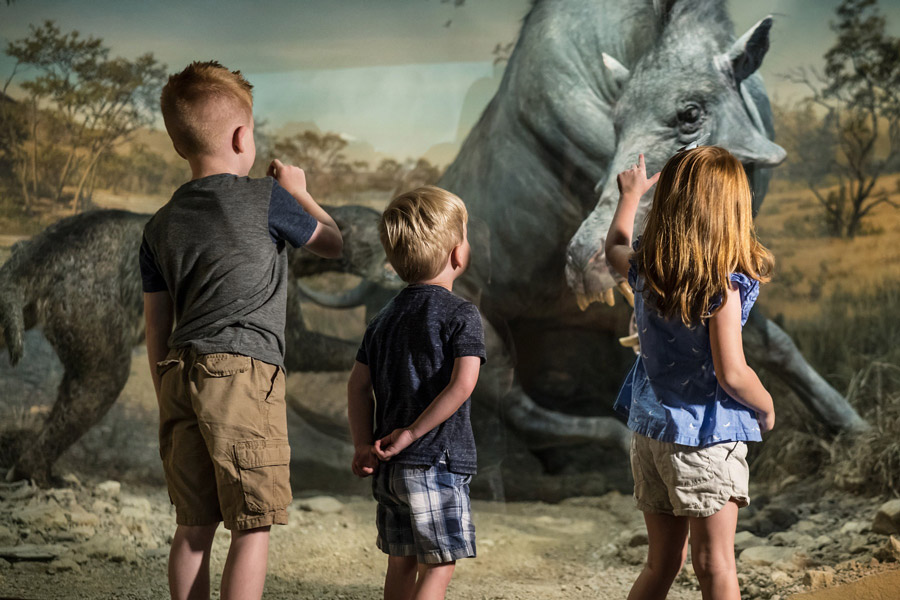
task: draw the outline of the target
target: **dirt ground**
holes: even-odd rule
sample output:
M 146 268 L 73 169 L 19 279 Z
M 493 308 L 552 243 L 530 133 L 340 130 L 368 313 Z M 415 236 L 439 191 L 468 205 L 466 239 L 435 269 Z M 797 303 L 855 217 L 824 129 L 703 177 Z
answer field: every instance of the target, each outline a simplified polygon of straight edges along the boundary
M 162 481 L 155 443 L 156 413 L 142 347 L 134 351 L 130 383 L 106 418 L 61 460 L 56 473 L 64 475 L 57 489 L 39 490 L 24 483 L 0 484 L 0 578 L 0 597 L 23 599 L 166 599 L 166 555 L 175 520 Z M 571 498 L 558 503 L 474 501 L 478 559 L 460 561 L 448 596 L 449 600 L 598 598 L 625 598 L 647 552 L 642 519 L 628 494 L 615 492 Z M 374 507 L 366 484 L 348 475 L 350 449 L 345 443 L 319 434 L 292 417 L 294 501 L 288 527 L 274 527 L 266 599 L 378 599 L 387 560 L 375 547 Z M 896 573 L 900 538 L 873 533 L 870 526 L 884 499 L 840 496 L 816 487 L 815 481 L 805 479 L 774 495 L 752 489 L 753 504 L 742 512 L 737 543 L 738 567 L 744 598 L 787 599 L 792 594 L 854 581 L 873 573 Z M 38 419 L 54 399 L 54 386 L 33 373 L 1 367 L 0 376 L 5 424 L 16 418 L 23 424 Z M 328 394 L 343 381 L 339 375 L 306 375 L 289 379 L 289 394 Z M 700 600 L 696 581 L 688 564 L 668 596 L 674 600 Z M 219 574 L 227 551 L 228 533 L 222 531 L 215 545 L 212 567 Z M 48 350 L 33 331 L 26 342 L 26 351 L 40 357 Z M 879 596 L 845 596 L 861 600 Z

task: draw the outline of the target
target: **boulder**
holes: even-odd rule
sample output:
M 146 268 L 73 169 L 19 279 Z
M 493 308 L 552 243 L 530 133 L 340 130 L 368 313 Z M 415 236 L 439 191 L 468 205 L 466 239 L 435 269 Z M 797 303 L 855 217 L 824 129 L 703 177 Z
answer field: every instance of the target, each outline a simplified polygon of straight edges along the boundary
M 121 482 L 110 480 L 99 484 L 94 488 L 93 493 L 96 497 L 110 501 L 117 501 L 121 492 Z
M 65 529 L 68 525 L 68 520 L 64 511 L 53 499 L 45 503 L 40 503 L 33 500 L 29 505 L 14 514 L 14 519 L 18 522 L 24 525 L 38 530 L 59 529 Z
M 97 499 L 92 504 L 91 508 L 91 512 L 98 515 L 103 514 L 112 514 L 117 512 L 118 508 L 114 505 L 110 503 L 103 500 Z
M 103 534 L 95 536 L 90 540 L 81 545 L 80 552 L 91 558 L 95 558 L 107 560 L 114 562 L 123 562 L 129 559 L 135 553 L 126 544 L 124 540 L 119 537 Z
M 97 515 L 85 510 L 77 504 L 73 504 L 68 510 L 67 515 L 70 522 L 75 526 L 85 526 L 96 527 L 100 525 L 100 520 Z
M 45 562 L 50 561 L 58 557 L 61 552 L 61 547 L 57 546 L 48 546 L 32 544 L 21 544 L 17 546 L 8 546 L 0 547 L 0 557 L 11 562 L 28 561 L 38 561 Z
M 894 499 L 883 504 L 878 510 L 874 518 L 871 528 L 873 532 L 885 535 L 897 534 L 900 533 L 900 499 Z
M 70 489 L 52 489 L 47 492 L 47 496 L 53 499 L 62 506 L 68 507 L 76 502 L 75 492 Z
M 843 525 L 839 531 L 840 534 L 845 535 L 861 534 L 869 529 L 869 525 L 867 523 L 860 521 L 848 521 Z
M 775 545 L 800 547 L 805 548 L 811 548 L 815 546 L 815 541 L 813 537 L 809 535 L 792 531 L 786 531 L 773 534 L 770 539 Z
M 803 555 L 801 550 L 797 548 L 773 546 L 756 546 L 745 549 L 740 556 L 741 562 L 756 566 L 769 566 L 777 563 L 780 565 L 792 565 L 798 563 Z
M 632 533 L 629 537 L 627 544 L 630 547 L 636 547 L 648 545 L 648 535 L 645 530 L 641 530 Z
M 311 512 L 326 513 L 337 513 L 343 511 L 343 504 L 335 498 L 330 496 L 317 496 L 301 499 L 296 501 L 296 507 L 301 510 Z
M 4 525 L 0 524 L 0 545 L 14 545 L 19 538 L 18 534 L 9 528 Z
M 793 526 L 793 530 L 799 533 L 803 533 L 813 535 L 822 529 L 821 524 L 817 523 L 810 519 L 806 519 L 798 522 Z
M 76 561 L 71 558 L 61 558 L 51 562 L 48 567 L 48 573 L 53 573 L 69 571 L 80 571 L 80 567 Z
M 750 547 L 766 545 L 766 540 L 755 535 L 749 531 L 742 531 L 735 534 L 734 544 L 735 550 L 740 551 Z
M 813 570 L 809 570 L 804 573 L 803 582 L 804 584 L 812 589 L 818 589 L 832 585 L 834 581 L 834 570 L 826 566 L 825 568 Z
M 784 587 L 792 583 L 793 583 L 793 579 L 790 575 L 783 571 L 779 570 L 773 570 L 770 575 L 771 580 L 773 584 L 777 587 Z

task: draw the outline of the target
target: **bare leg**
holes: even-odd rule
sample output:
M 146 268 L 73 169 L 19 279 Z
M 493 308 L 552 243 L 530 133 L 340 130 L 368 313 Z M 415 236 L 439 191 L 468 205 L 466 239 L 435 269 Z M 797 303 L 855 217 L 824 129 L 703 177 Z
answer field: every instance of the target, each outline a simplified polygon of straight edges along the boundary
M 270 527 L 267 526 L 243 531 L 232 530 L 232 539 L 222 576 L 221 591 L 221 600 L 259 600 L 262 596 L 266 576 Z
M 384 600 L 410 600 L 415 592 L 417 565 L 417 560 L 415 556 L 389 556 L 387 573 L 385 578 L 384 591 Z
M 443 600 L 448 586 L 455 568 L 455 562 L 435 564 L 418 564 L 418 577 L 416 583 L 415 594 L 412 600 Z
M 210 596 L 210 575 L 209 570 L 210 552 L 213 540 L 218 524 L 213 525 L 193 526 L 178 525 L 171 546 L 168 567 L 169 586 L 171 598 L 175 600 L 208 600 Z
M 687 555 L 688 519 L 665 514 L 643 512 L 647 529 L 649 543 L 647 561 L 641 573 L 635 582 L 628 596 L 628 600 L 664 600 L 675 578 L 682 567 Z
M 691 548 L 693 566 L 700 584 L 703 600 L 739 600 L 740 592 L 736 572 L 734 549 L 734 539 L 738 514 L 738 505 L 733 502 L 728 502 L 719 512 L 709 517 L 701 518 L 690 518 Z

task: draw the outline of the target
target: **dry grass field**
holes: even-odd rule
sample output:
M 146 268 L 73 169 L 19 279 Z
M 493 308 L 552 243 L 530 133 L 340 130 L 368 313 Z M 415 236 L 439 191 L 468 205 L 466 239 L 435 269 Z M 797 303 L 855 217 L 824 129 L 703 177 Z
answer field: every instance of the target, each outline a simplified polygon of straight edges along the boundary
M 766 198 L 757 220 L 758 231 L 763 242 L 776 256 L 776 273 L 771 283 L 764 288 L 759 301 L 770 316 L 781 314 L 787 322 L 817 320 L 821 314 L 821 301 L 839 290 L 865 294 L 866 290 L 892 282 L 896 286 L 900 280 L 900 210 L 887 204 L 876 207 L 864 223 L 863 234 L 853 239 L 838 239 L 821 235 L 821 220 L 824 210 L 810 191 L 800 186 L 789 188 L 781 182 L 776 182 Z M 895 201 L 900 203 L 900 174 L 884 176 L 875 190 L 886 189 Z

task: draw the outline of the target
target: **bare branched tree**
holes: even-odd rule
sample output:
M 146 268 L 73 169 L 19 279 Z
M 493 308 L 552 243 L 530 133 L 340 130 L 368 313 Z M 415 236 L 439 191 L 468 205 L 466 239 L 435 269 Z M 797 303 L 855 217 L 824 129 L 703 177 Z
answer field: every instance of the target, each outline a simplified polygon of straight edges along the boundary
M 835 43 L 825 55 L 825 69 L 801 68 L 786 75 L 787 80 L 805 85 L 808 89 L 806 119 L 799 123 L 803 139 L 796 146 L 801 152 L 788 168 L 805 181 L 825 211 L 830 233 L 843 237 L 853 237 L 859 233 L 862 222 L 878 206 L 884 204 L 898 206 L 886 189 L 876 191 L 875 186 L 881 176 L 900 167 L 900 39 L 886 35 L 884 17 L 879 14 L 876 0 L 844 0 L 836 11 L 838 20 L 830 26 L 837 35 Z M 829 174 L 837 179 L 837 191 L 826 193 L 823 188 L 834 182 L 827 179 Z

